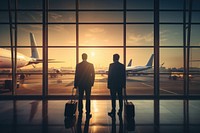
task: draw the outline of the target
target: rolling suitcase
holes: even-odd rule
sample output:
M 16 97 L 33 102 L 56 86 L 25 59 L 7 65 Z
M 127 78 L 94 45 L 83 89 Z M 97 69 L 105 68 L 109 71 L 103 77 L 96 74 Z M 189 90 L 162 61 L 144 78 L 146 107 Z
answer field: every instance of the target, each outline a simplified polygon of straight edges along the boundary
M 73 100 L 73 97 L 75 97 L 74 93 L 73 95 L 74 91 L 75 88 L 73 88 L 72 91 L 72 99 L 68 101 L 65 105 L 65 109 L 64 114 L 65 117 L 71 117 L 75 116 L 75 115 L 77 108 L 77 101 Z
M 135 104 L 134 106 L 133 102 L 128 102 L 126 95 L 126 91 L 124 88 L 124 115 L 127 131 L 135 131 L 135 117 L 134 119 L 135 115 Z
M 135 115 L 135 106 L 132 102 L 128 102 L 126 95 L 126 91 L 124 88 L 124 100 L 125 98 L 124 105 L 124 111 L 125 119 L 126 117 L 127 121 L 133 119 L 134 119 Z
M 127 102 L 129 101 L 125 100 L 124 105 L 125 116 L 127 120 L 132 119 L 134 119 L 135 115 L 135 107 L 133 103 L 131 102 Z

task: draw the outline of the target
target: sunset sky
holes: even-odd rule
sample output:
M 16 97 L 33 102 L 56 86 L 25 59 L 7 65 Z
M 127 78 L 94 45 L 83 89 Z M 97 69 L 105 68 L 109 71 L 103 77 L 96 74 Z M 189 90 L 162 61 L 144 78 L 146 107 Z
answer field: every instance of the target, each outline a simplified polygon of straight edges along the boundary
M 59 61 L 65 61 L 65 63 L 54 64 L 54 63 L 49 64 L 49 67 L 58 67 L 62 66 L 67 67 L 75 67 L 76 61 L 76 48 L 75 50 L 76 42 L 76 12 L 72 10 L 75 9 L 75 0 L 49 0 L 49 9 L 71 9 L 71 11 L 49 11 L 48 16 L 49 23 L 61 23 L 66 22 L 72 24 L 48 24 L 48 42 L 49 46 L 73 46 L 70 48 L 49 48 L 49 58 L 58 60 Z M 79 25 L 79 46 L 123 46 L 123 35 L 124 31 L 123 26 L 123 11 L 80 11 L 79 14 Z M 144 22 L 149 24 L 126 24 L 126 46 L 152 46 L 152 48 L 126 48 L 126 62 L 128 63 L 130 59 L 133 59 L 133 65 L 145 65 L 153 52 L 154 37 L 153 16 L 153 11 L 127 11 L 127 22 Z M 119 61 L 123 62 L 123 48 L 79 48 L 79 61 L 81 61 L 81 53 L 88 53 L 88 61 L 94 63 L 95 67 L 107 67 L 112 61 L 112 55 L 115 53 L 119 53 L 121 57 Z M 160 46 L 183 46 L 183 24 L 160 24 Z M 42 24 L 18 24 L 18 36 L 17 40 L 18 46 L 30 46 L 30 40 L 29 36 L 30 32 L 34 33 L 38 46 L 42 46 Z M 160 62 L 165 63 L 164 66 L 168 68 L 171 67 L 183 67 L 183 50 L 181 47 L 171 48 L 160 48 Z M 79 9 L 123 9 L 123 0 L 103 0 L 99 1 L 89 0 L 79 0 Z M 17 21 L 23 23 L 33 22 L 42 23 L 42 11 L 19 11 Z M 183 23 L 183 15 L 182 11 L 160 11 L 160 23 Z M 153 9 L 153 0 L 127 0 L 127 9 Z M 176 9 L 180 10 L 183 9 L 183 2 L 180 0 L 160 0 L 160 9 Z M 0 46 L 10 46 L 9 28 L 9 24 L 0 24 Z M 28 1 L 24 0 L 19 0 L 19 9 L 42 9 L 42 4 L 41 0 Z M 200 39 L 199 37 L 200 25 L 192 25 L 191 40 L 191 46 L 200 46 Z M 8 11 L 0 11 L 0 23 L 8 23 Z M 200 11 L 194 11 L 192 17 L 192 23 L 200 23 Z M 18 51 L 30 57 L 30 48 L 18 48 Z M 193 49 L 191 52 L 191 59 L 198 59 L 199 49 Z M 193 9 L 196 10 L 200 10 L 198 3 L 200 4 L 198 0 L 194 0 Z M 5 0 L 0 2 L 0 9 L 7 9 Z M 83 24 L 86 23 L 97 23 L 95 22 L 104 23 L 119 23 L 117 24 Z M 40 56 L 42 56 L 42 50 L 40 47 L 39 50 Z M 193 63 L 194 66 L 200 67 L 198 63 Z

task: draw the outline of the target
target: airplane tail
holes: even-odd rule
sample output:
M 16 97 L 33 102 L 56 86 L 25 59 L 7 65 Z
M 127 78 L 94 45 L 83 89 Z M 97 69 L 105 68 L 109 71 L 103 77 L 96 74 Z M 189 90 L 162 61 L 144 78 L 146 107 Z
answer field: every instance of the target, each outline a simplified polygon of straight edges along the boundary
M 154 57 L 154 54 L 152 54 L 147 64 L 145 65 L 148 66 L 152 66 L 153 61 Z
M 34 34 L 30 33 L 30 37 L 31 49 L 31 58 L 34 58 L 39 59 L 39 56 L 38 51 L 36 46 L 37 46 L 35 39 Z
M 132 64 L 132 60 L 131 58 L 127 66 L 128 67 L 130 67 Z

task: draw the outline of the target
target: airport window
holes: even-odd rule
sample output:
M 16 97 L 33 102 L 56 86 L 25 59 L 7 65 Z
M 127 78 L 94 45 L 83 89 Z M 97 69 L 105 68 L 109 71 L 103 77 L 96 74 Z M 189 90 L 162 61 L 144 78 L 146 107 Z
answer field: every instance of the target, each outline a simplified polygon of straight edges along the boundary
M 71 89 L 72 89 L 74 84 L 73 84 L 75 68 L 76 61 L 75 48 L 49 48 L 48 51 L 48 57 L 49 61 L 48 66 L 48 94 L 51 95 L 70 95 L 71 93 Z
M 200 123 L 200 118 L 198 114 L 199 113 L 200 101 L 198 100 L 190 100 L 189 103 L 189 118 L 190 116 L 189 120 L 190 124 L 196 124 Z M 199 108 L 196 108 L 197 107 Z
M 87 23 L 86 22 L 90 23 L 94 22 L 93 23 L 97 22 L 106 23 L 111 22 L 109 23 L 114 22 L 123 22 L 123 12 L 111 11 L 104 12 L 100 11 L 96 12 L 98 11 L 87 12 L 89 11 L 80 11 L 79 14 L 79 22 L 83 22 Z
M 18 20 L 16 20 L 20 23 L 25 23 L 23 22 L 32 23 L 41 23 L 42 21 L 42 12 L 38 11 L 18 11 Z
M 4 22 L 8 23 L 9 22 L 9 18 L 8 13 L 7 11 L 3 11 L 1 12 L 0 13 L 0 22 Z
M 68 24 L 70 25 L 62 24 L 52 24 L 50 25 L 49 23 L 48 28 L 48 45 L 51 46 L 75 46 L 76 44 L 76 28 L 75 24 Z M 60 39 L 57 39 L 58 38 Z
M 26 46 L 30 47 L 31 45 L 31 39 L 33 39 L 35 43 L 35 46 L 33 47 L 37 46 L 35 47 L 40 46 L 42 46 L 42 25 L 40 24 L 20 24 L 18 25 L 17 26 L 17 46 Z
M 183 21 L 183 12 L 179 11 L 173 12 L 175 11 L 169 11 L 165 12 L 167 11 L 163 11 L 161 12 L 160 13 L 160 22 L 163 23 L 161 22 L 166 23 L 182 23 Z
M 108 0 L 110 1 L 106 0 L 97 1 L 91 0 L 80 0 L 79 3 L 79 9 L 105 9 L 103 10 L 108 9 L 123 9 L 123 0 Z
M 127 32 L 126 35 L 126 45 L 129 46 L 153 46 L 153 25 L 149 24 L 128 24 L 126 27 Z
M 107 88 L 107 72 L 109 64 L 113 62 L 113 54 L 118 53 L 120 56 L 120 62 L 126 65 L 126 80 L 127 98 L 135 103 L 137 115 L 136 118 L 137 124 L 164 124 L 160 131 L 164 131 L 167 127 L 166 124 L 188 124 L 188 119 L 191 124 L 199 124 L 199 117 L 196 117 L 199 111 L 200 87 L 200 60 L 199 56 L 200 48 L 200 4 L 199 0 L 93 0 L 0 0 L 0 99 L 50 100 L 49 105 L 49 124 L 55 124 L 52 117 L 55 112 L 51 112 L 51 108 L 59 107 L 58 112 L 62 111 L 63 101 L 56 101 L 61 100 L 70 99 L 73 85 L 76 64 L 82 61 L 82 53 L 88 53 L 88 61 L 94 64 L 96 77 L 91 96 L 94 111 L 98 105 L 97 102 L 107 102 L 106 100 L 110 99 L 110 94 Z M 25 124 L 30 118 L 19 120 L 20 124 Z M 41 106 L 40 102 L 34 101 L 31 106 L 37 105 Z M 63 119 L 60 119 L 56 122 L 63 125 Z M 13 109 L 16 110 L 16 103 L 13 102 Z M 28 103 L 19 102 L 22 106 Z M 156 130 L 150 126 L 149 130 Z M 9 116 L 11 121 L 15 118 Z M 41 123 L 36 120 L 34 124 Z M 183 130 L 179 127 L 176 131 Z M 20 114 L 22 110 L 18 110 L 20 118 Z M 194 126 L 189 130 L 195 130 Z M 144 111 L 148 108 L 148 113 Z M 12 107 L 5 108 L 8 110 Z M 42 105 L 42 110 L 45 109 Z M 0 118 L 0 121 L 5 118 Z
M 92 24 L 88 25 L 80 25 L 79 32 L 79 40 L 80 46 L 123 46 L 123 25 L 95 25 Z
M 29 1 L 25 0 L 19 0 L 17 4 L 18 4 L 18 9 L 42 9 L 42 0 L 27 0 Z
M 48 19 L 49 23 L 57 23 L 55 22 L 60 23 L 58 22 L 63 23 L 75 23 L 75 12 L 73 11 L 49 11 L 48 14 Z
M 0 27 L 0 31 L 6 31 L 4 32 L 0 32 L 1 40 L 0 41 L 1 45 L 0 46 L 11 46 L 10 41 L 9 29 L 9 25 L 7 24 L 1 24 Z
M 128 48 L 126 51 L 127 56 L 126 63 L 127 68 L 128 70 L 132 66 L 138 67 L 138 70 L 140 69 L 139 66 L 146 66 L 143 71 L 131 71 L 127 71 L 127 78 L 126 82 L 127 86 L 127 95 L 153 95 L 153 87 L 154 89 L 153 81 L 154 79 L 153 70 L 152 68 L 148 69 L 149 66 L 150 68 L 153 64 L 153 57 L 154 59 L 153 53 L 153 49 L 151 48 Z M 130 62 L 130 60 L 132 60 L 131 64 L 129 64 Z M 128 64 L 130 65 L 129 68 L 128 68 Z M 143 91 L 144 90 L 146 91 Z
M 160 25 L 160 45 L 163 46 L 183 46 L 183 26 L 181 25 L 171 25 L 167 24 L 169 25 Z
M 154 8 L 154 0 L 126 0 L 127 4 L 126 3 L 127 9 L 147 9 L 145 10 L 149 9 L 147 10 L 152 9 Z
M 49 0 L 49 9 L 52 10 L 63 10 L 61 9 L 67 10 L 65 9 L 70 10 L 75 9 L 76 5 L 76 0 Z
M 136 22 L 141 22 L 146 23 L 144 22 L 153 23 L 153 12 L 151 11 L 152 12 L 148 11 L 150 12 L 140 11 L 141 12 L 137 11 L 128 11 L 127 14 L 127 22 L 133 23 Z
M 182 0 L 160 0 L 160 9 L 167 9 L 174 10 L 174 9 L 178 10 L 183 9 L 184 1 Z
M 192 25 L 191 30 L 191 46 L 200 46 L 200 37 L 199 39 L 198 34 L 200 29 L 200 25 Z
M 160 123 L 163 124 L 182 124 L 184 119 L 183 118 L 184 113 L 182 112 L 184 111 L 183 108 L 183 101 L 181 100 L 166 100 L 168 101 L 161 100 L 160 103 Z

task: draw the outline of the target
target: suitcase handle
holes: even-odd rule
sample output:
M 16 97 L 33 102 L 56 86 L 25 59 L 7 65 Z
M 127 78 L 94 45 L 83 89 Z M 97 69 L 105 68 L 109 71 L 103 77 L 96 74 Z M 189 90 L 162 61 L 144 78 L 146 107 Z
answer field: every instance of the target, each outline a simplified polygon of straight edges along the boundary
M 73 97 L 74 90 L 77 88 L 73 87 L 72 90 L 72 95 Z
M 125 102 L 129 102 L 127 100 L 126 90 L 126 86 L 124 89 L 124 98 Z
M 73 102 L 72 96 L 73 97 L 75 97 L 74 92 L 74 90 L 77 88 L 73 87 L 72 89 L 71 102 Z

